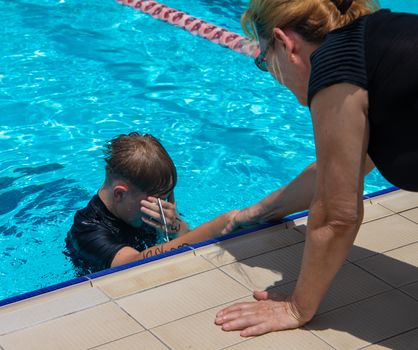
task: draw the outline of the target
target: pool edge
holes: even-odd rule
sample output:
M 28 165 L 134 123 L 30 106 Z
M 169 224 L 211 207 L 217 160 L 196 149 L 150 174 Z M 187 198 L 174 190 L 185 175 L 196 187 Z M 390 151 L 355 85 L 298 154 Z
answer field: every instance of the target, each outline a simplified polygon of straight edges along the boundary
M 94 280 L 98 278 L 132 268 L 150 263 L 154 261 L 158 261 L 170 256 L 174 256 L 189 251 L 216 243 L 245 235 L 283 223 L 290 222 L 307 216 L 309 211 L 304 211 L 302 212 L 293 214 L 285 217 L 279 221 L 269 223 L 259 224 L 254 227 L 242 230 L 216 238 L 207 240 L 167 252 L 151 257 L 126 264 L 94 273 L 55 284 L 35 290 L 20 294 L 0 300 L 0 308 L 38 296 L 62 289 L 67 287 Z M 379 196 L 391 193 L 400 190 L 398 187 L 390 187 L 363 196 L 363 200 L 367 200 Z

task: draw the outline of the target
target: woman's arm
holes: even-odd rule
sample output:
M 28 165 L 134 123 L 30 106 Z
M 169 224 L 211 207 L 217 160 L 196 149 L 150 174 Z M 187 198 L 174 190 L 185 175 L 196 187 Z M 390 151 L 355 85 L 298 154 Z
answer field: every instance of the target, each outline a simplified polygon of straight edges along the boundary
M 317 168 L 316 189 L 310 211 L 303 259 L 299 278 L 292 299 L 296 308 L 306 321 L 312 318 L 317 309 L 322 298 L 347 256 L 352 246 L 363 217 L 363 188 L 366 158 L 369 136 L 367 113 L 368 109 L 368 96 L 366 91 L 350 84 L 337 84 L 321 91 L 315 96 L 311 107 L 315 136 L 315 141 L 317 152 Z
M 317 166 L 316 161 L 304 169 L 295 179 L 285 186 L 275 191 L 265 198 L 251 206 L 241 210 L 237 214 L 225 228 L 223 233 L 231 232 L 237 228 L 243 226 L 277 220 L 294 213 L 308 210 L 312 201 L 315 189 L 316 182 Z M 366 156 L 364 175 L 365 176 L 374 168 L 374 164 L 369 156 Z
M 315 189 L 309 215 L 305 246 L 301 269 L 293 295 L 286 300 L 269 300 L 268 293 L 255 293 L 255 297 L 262 301 L 235 304 L 219 312 L 215 322 L 225 330 L 241 330 L 241 336 L 251 336 L 279 330 L 298 327 L 309 321 L 314 315 L 325 293 L 347 256 L 352 246 L 362 219 L 363 211 L 362 197 L 366 155 L 369 135 L 367 118 L 368 100 L 367 92 L 351 84 L 338 84 L 325 89 L 318 93 L 313 100 L 312 109 L 317 155 Z
M 185 246 L 213 238 L 220 235 L 223 229 L 232 216 L 236 214 L 235 210 L 230 212 L 225 213 L 210 221 L 201 225 L 195 229 L 186 233 L 179 237 L 169 242 L 152 247 L 140 252 L 131 247 L 125 247 L 119 250 L 112 261 L 111 267 L 146 258 Z

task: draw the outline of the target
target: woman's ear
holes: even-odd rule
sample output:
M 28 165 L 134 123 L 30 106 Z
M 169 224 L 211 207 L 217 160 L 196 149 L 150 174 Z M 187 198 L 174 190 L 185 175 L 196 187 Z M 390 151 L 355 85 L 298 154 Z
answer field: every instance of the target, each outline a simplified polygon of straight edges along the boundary
M 283 30 L 277 27 L 275 28 L 274 29 L 274 35 L 276 40 L 282 45 L 286 52 L 290 60 L 295 56 L 296 44 L 296 40 L 295 34 L 296 34 L 293 30 L 289 29 L 287 29 Z

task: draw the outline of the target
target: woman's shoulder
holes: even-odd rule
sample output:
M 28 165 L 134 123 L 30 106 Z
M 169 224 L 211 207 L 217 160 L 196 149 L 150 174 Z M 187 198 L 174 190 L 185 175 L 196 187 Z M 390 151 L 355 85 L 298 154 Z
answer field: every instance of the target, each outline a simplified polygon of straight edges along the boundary
M 311 103 L 313 96 L 323 88 L 339 83 L 350 83 L 367 89 L 367 75 L 365 58 L 364 37 L 366 16 L 356 20 L 347 26 L 334 30 L 328 34 L 321 45 L 312 54 L 310 58 L 311 62 L 311 72 L 308 93 L 308 106 Z

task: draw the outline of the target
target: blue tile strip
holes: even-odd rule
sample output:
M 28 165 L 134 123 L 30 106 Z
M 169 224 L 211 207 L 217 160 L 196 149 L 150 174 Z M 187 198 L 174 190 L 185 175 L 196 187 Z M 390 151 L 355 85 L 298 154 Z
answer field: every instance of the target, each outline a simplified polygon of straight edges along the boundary
M 308 216 L 308 211 L 293 214 L 282 219 L 283 220 L 258 225 L 251 228 L 245 229 L 216 238 L 204 241 L 157 255 L 137 261 L 98 272 L 87 275 L 79 278 L 73 279 L 33 291 L 8 298 L 0 300 L 0 307 L 27 299 L 53 291 L 108 275 L 134 267 L 142 265 L 168 257 L 176 255 L 202 247 L 219 242 L 248 234 L 283 223 L 295 220 L 304 217 Z M 392 187 L 363 196 L 365 200 L 368 199 L 393 192 L 399 190 L 397 187 Z
M 378 191 L 364 196 L 365 199 L 370 199 L 374 197 L 386 194 L 399 190 L 399 188 L 395 187 L 389 187 L 389 188 Z

